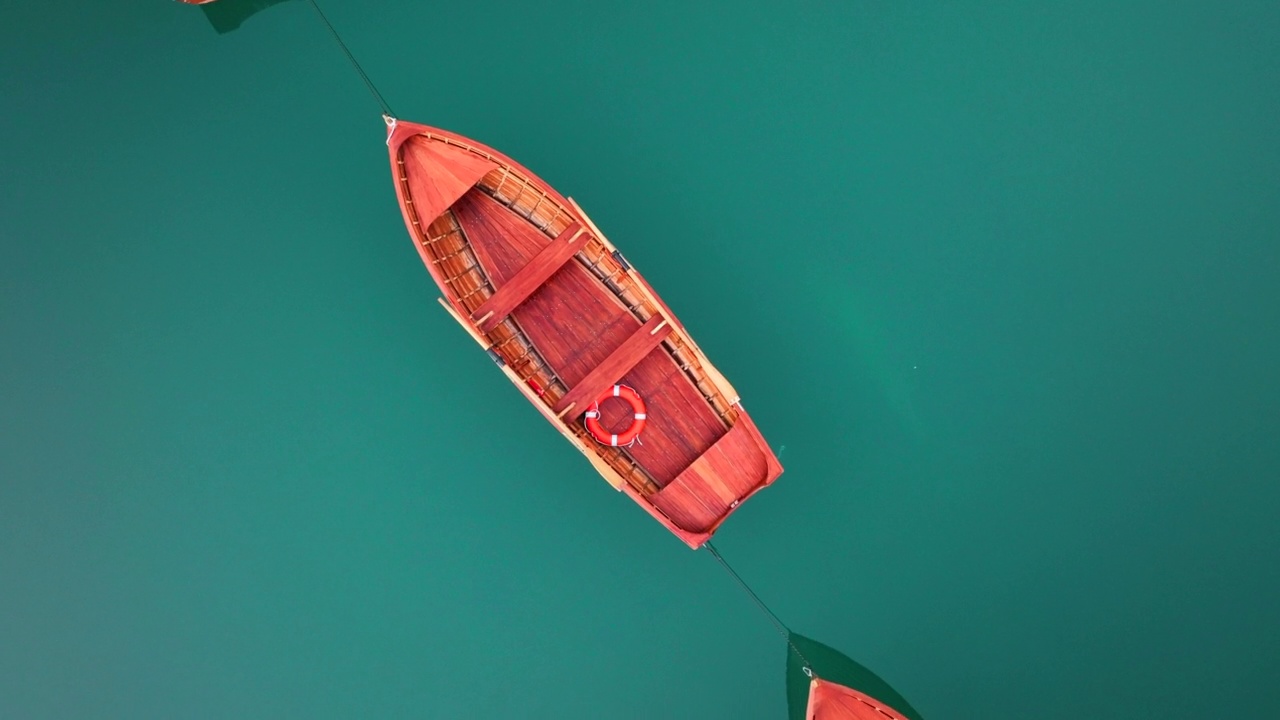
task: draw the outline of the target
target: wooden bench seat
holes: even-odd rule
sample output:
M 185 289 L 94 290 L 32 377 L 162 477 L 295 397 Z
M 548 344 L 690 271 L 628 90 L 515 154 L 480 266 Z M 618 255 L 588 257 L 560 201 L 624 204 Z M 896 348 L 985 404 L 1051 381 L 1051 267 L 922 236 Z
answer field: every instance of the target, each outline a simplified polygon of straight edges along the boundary
M 490 332 L 544 284 L 584 246 L 581 236 L 584 232 L 582 226 L 574 222 L 535 256 L 472 313 L 472 319 L 477 322 L 482 332 Z
M 672 328 L 661 315 L 655 314 L 597 366 L 567 392 L 553 408 L 558 415 L 568 410 L 573 410 L 575 415 L 585 411 L 590 403 L 634 368 L 670 334 Z

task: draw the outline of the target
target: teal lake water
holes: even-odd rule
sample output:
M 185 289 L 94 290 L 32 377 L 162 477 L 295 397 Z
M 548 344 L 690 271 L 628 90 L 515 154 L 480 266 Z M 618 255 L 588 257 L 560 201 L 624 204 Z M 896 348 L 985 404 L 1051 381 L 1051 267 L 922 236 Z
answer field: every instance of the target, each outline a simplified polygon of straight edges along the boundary
M 506 152 L 579 201 L 657 289 L 736 388 L 787 469 L 779 482 L 739 509 L 715 543 L 793 629 L 838 648 L 883 676 L 928 719 L 1280 717 L 1280 380 L 1280 3 L 975 3 L 440 3 L 328 0 L 323 7 L 401 117 L 454 130 Z M 282 3 L 219 37 L 197 9 L 161 0 L 143 3 L 4 3 L 0 17 L 0 718 L 784 718 L 784 649 L 776 634 L 705 552 L 691 552 L 589 468 L 440 309 L 396 207 L 377 108 L 305 2 Z

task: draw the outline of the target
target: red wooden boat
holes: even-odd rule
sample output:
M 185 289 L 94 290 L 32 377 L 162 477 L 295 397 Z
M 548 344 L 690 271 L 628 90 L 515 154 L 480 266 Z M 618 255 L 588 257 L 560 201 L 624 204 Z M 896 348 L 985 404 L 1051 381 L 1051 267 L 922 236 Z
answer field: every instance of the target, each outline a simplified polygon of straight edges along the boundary
M 428 271 L 444 293 L 440 303 L 488 353 L 526 398 L 579 450 L 614 488 L 624 492 L 693 549 L 701 546 L 740 503 L 776 479 L 783 469 L 739 401 L 738 394 L 704 355 L 668 307 L 600 231 L 581 208 L 511 159 L 481 144 L 445 131 L 389 118 L 388 144 L 393 180 L 406 225 Z M 633 389 L 639 405 L 619 401 Z M 639 429 L 637 441 L 625 443 Z

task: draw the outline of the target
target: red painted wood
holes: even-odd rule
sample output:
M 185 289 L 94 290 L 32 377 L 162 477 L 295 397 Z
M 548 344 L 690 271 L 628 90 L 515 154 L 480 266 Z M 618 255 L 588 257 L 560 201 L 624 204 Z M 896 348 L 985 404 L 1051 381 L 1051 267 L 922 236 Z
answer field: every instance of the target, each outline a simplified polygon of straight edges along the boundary
M 652 498 L 652 502 L 680 527 L 690 531 L 703 532 L 710 530 L 738 502 L 767 481 L 770 468 L 750 426 L 739 422 Z
M 513 312 L 515 319 L 566 385 L 572 387 L 629 336 L 640 324 L 615 297 L 599 284 L 586 268 L 572 262 L 565 265 Z M 473 190 L 454 205 L 454 213 L 486 271 L 498 286 L 510 281 L 551 240 L 525 220 L 479 190 Z
M 453 207 L 454 214 L 490 278 L 498 288 L 507 283 L 551 241 L 545 234 L 477 188 L 463 196 Z
M 574 405 L 573 417 L 583 414 L 591 402 L 633 369 L 669 335 L 672 329 L 659 315 L 655 315 L 641 326 L 603 361 L 567 392 L 552 409 L 557 414 Z
M 810 692 L 805 716 L 807 720 L 906 720 L 904 716 L 889 706 L 861 692 L 842 685 L 815 677 L 810 684 Z
M 640 322 L 582 264 L 569 262 L 512 314 L 514 318 L 567 387 L 574 387 L 640 327 Z M 669 482 L 727 430 L 709 405 L 667 353 L 650 353 L 622 381 L 636 389 L 645 400 L 651 415 L 640 441 L 627 451 L 660 485 Z M 453 207 L 455 215 L 482 262 L 496 282 L 506 282 L 549 240 L 523 219 L 477 189 L 470 192 Z M 625 422 L 621 403 L 604 403 L 602 422 L 609 427 L 621 427 Z
M 648 470 L 659 485 L 667 484 L 726 432 L 727 428 L 688 378 L 667 353 L 660 351 L 647 356 L 621 381 L 639 390 L 645 399 L 651 420 L 639 442 L 628 449 L 631 456 Z M 602 422 L 609 427 L 617 427 L 625 423 L 624 409 L 613 402 L 602 405 Z
M 472 313 L 472 318 L 478 322 L 481 331 L 488 332 L 498 325 L 579 251 L 584 246 L 584 238 L 581 234 L 581 226 L 575 222 L 565 229 L 556 239 L 546 246 Z
M 747 413 L 739 408 L 731 430 L 666 350 L 657 346 L 620 379 L 644 396 L 650 419 L 639 442 L 626 451 L 663 489 L 653 495 L 626 484 L 621 489 L 672 533 L 693 548 L 701 546 L 738 505 L 774 481 L 782 469 Z M 480 170 L 500 166 L 520 175 L 567 212 L 573 213 L 567 199 L 519 164 L 499 152 L 461 136 L 421 125 L 397 120 L 387 140 L 397 194 L 408 229 L 433 276 L 448 301 L 461 310 L 461 304 L 431 264 L 431 258 L 421 244 L 428 217 L 415 225 L 411 208 L 432 210 L 448 196 L 463 191 L 449 206 L 487 277 L 499 291 L 552 242 L 544 233 L 473 185 L 484 175 L 468 176 Z M 583 264 L 568 260 L 509 313 L 564 385 L 574 388 L 637 331 L 642 323 Z M 602 405 L 602 422 L 610 426 L 625 424 L 628 412 L 622 403 L 607 402 Z M 663 314 L 679 333 L 685 330 L 655 292 Z M 409 182 L 399 182 L 400 159 Z M 648 286 L 635 269 L 628 274 Z M 685 473 L 701 459 L 694 472 Z
M 711 537 L 711 533 L 695 533 L 684 530 L 675 525 L 666 515 L 652 505 L 647 496 L 641 493 L 629 485 L 624 485 L 622 491 L 659 523 L 670 532 L 691 548 L 696 549 L 700 547 Z
M 438 217 L 482 178 L 487 173 L 497 167 L 495 163 L 470 153 L 465 150 L 421 137 L 413 137 L 402 145 L 403 158 L 412 196 L 412 201 L 420 223 L 425 226 Z

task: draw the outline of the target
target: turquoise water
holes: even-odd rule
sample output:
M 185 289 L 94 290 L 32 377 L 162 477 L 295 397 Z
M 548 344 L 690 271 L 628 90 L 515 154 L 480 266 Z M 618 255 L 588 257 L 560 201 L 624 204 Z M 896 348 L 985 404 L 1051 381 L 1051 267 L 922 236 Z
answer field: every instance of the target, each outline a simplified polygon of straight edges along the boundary
M 821 3 L 494 4 L 328 1 L 326 10 L 401 117 L 456 130 L 505 151 L 578 200 L 655 286 L 737 388 L 788 470 L 775 486 L 747 503 L 718 534 L 717 546 L 790 625 L 872 667 L 928 718 L 1277 717 L 1280 470 L 1280 246 L 1280 7 L 1274 3 L 867 4 Z M 0 717 L 783 718 L 782 642 L 706 553 L 693 553 L 602 482 L 441 311 L 395 207 L 377 109 L 305 4 L 285 3 L 218 37 L 193 7 L 155 3 L 6 3 L 0 11 L 0 564 Z

